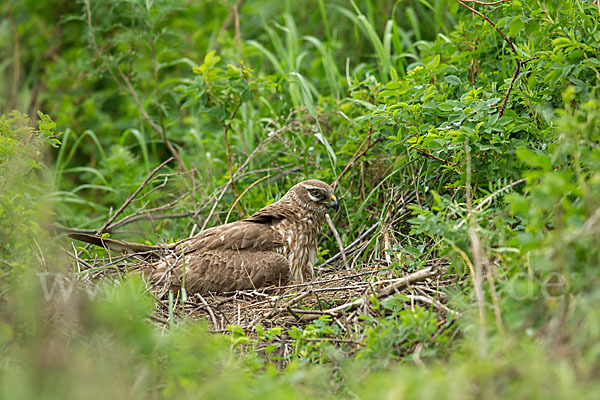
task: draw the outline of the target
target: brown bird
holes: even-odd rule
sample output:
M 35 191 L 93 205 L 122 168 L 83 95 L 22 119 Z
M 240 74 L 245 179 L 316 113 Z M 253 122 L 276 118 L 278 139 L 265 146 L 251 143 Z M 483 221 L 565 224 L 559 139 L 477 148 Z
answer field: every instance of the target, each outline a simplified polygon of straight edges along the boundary
M 148 262 L 143 272 L 153 283 L 167 289 L 179 290 L 184 282 L 187 293 L 223 292 L 258 288 L 271 285 L 280 285 L 288 282 L 301 283 L 313 278 L 313 267 L 317 257 L 317 237 L 322 227 L 326 213 L 331 208 L 338 209 L 338 202 L 330 185 L 318 180 L 306 180 L 295 185 L 278 201 L 261 209 L 246 219 L 210 228 L 192 237 L 171 244 L 150 246 L 76 233 L 68 234 L 71 238 L 90 243 L 119 252 L 144 254 Z

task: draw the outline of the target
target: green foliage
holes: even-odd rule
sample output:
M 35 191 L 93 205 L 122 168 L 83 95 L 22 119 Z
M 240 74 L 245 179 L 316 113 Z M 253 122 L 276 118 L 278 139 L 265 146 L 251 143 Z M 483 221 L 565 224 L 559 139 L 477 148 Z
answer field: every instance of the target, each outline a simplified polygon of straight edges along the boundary
M 511 42 L 504 40 L 493 26 L 455 1 L 261 2 L 84 1 L 75 2 L 10 1 L 0 7 L 4 20 L 0 25 L 0 112 L 0 333 L 0 386 L 4 397 L 83 397 L 108 392 L 115 397 L 285 397 L 592 398 L 599 394 L 600 327 L 597 267 L 600 263 L 600 32 L 597 5 L 584 1 L 511 1 L 490 5 L 465 3 L 484 13 Z M 461 314 L 442 313 L 435 305 L 418 303 L 405 292 L 374 302 L 375 315 L 361 315 L 352 330 L 328 315 L 293 328 L 230 325 L 225 337 L 207 333 L 203 323 L 179 316 L 174 305 L 164 326 L 147 321 L 155 303 L 132 274 L 93 286 L 95 297 L 78 286 L 57 286 L 52 302 L 43 299 L 47 289 L 37 272 L 61 273 L 88 282 L 40 227 L 53 215 L 65 226 L 96 229 L 141 185 L 156 165 L 172 156 L 176 158 L 142 189 L 119 218 L 139 218 L 110 233 L 119 236 L 127 225 L 134 240 L 151 242 L 180 238 L 203 226 L 240 218 L 273 201 L 293 183 L 307 177 L 339 182 L 343 208 L 334 221 L 345 244 L 376 222 L 382 227 L 368 238 L 357 261 L 372 265 L 390 259 L 389 272 L 400 276 L 442 256 L 450 262 L 445 305 Z M 471 275 L 477 261 L 484 266 L 483 298 L 478 300 Z M 338 252 L 334 239 L 324 234 L 319 257 Z M 215 200 L 231 177 L 237 178 L 216 204 Z M 294 348 L 282 358 L 282 345 Z
M 29 254 L 34 248 L 34 243 L 24 239 L 36 237 L 40 231 L 40 223 L 51 217 L 51 211 L 43 201 L 48 201 L 46 194 L 51 187 L 47 182 L 48 172 L 44 162 L 45 144 L 56 148 L 61 144 L 55 132 L 56 126 L 48 116 L 40 112 L 37 129 L 31 126 L 29 118 L 17 111 L 0 117 L 0 238 L 0 261 L 0 277 L 11 275 L 11 269 L 27 267 L 26 263 L 31 261 Z

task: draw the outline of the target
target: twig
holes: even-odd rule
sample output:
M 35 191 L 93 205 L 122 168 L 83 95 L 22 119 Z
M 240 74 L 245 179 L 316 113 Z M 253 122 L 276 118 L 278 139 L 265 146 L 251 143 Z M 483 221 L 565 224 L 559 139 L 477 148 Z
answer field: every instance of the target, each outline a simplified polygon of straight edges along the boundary
M 527 63 L 531 61 L 539 58 L 538 56 L 522 61 L 516 60 L 517 64 L 510 83 L 508 88 L 505 94 L 502 102 L 497 113 L 500 118 L 503 114 L 507 103 L 508 97 L 519 74 L 522 67 Z
M 522 178 L 507 185 L 498 190 L 490 195 L 477 205 L 477 206 L 473 209 L 478 211 L 488 203 L 496 196 L 502 192 L 507 190 L 513 188 L 513 187 L 526 182 L 526 178 Z
M 296 309 L 295 309 L 291 309 L 295 312 L 299 314 L 310 314 L 329 315 L 333 315 L 329 313 L 329 312 L 317 310 Z
M 358 154 L 355 154 L 347 165 L 344 169 L 336 179 L 332 186 L 334 190 L 338 184 L 340 179 L 346 174 L 349 169 L 358 159 L 362 157 L 376 144 L 386 139 L 385 137 L 381 137 L 372 142 L 371 141 L 371 136 L 372 132 L 369 133 L 368 139 L 368 143 L 366 148 Z M 359 150 L 362 146 L 362 143 L 359 148 Z
M 343 260 L 343 263 L 347 271 L 350 271 L 350 267 L 347 260 L 342 241 L 333 223 L 329 214 L 326 214 L 326 220 L 329 226 L 329 227 L 333 234 L 337 243 L 338 247 L 340 251 L 338 252 L 340 253 Z
M 237 44 L 239 32 L 239 10 L 243 4 L 244 0 L 238 0 L 231 10 L 220 29 L 220 33 L 226 32 L 230 27 L 233 22 L 235 25 L 236 42 Z M 215 49 L 220 46 L 220 41 L 215 41 L 213 48 Z
M 9 109 L 15 109 L 17 103 L 21 69 L 22 68 L 21 64 L 20 45 L 18 29 L 13 13 L 13 9 L 9 5 L 8 10 L 8 14 L 10 25 L 11 37 L 12 35 L 14 53 L 13 56 L 14 62 L 13 67 L 13 71 L 11 92 L 9 105 Z
M 159 170 L 175 158 L 171 157 L 165 161 L 153 170 L 150 174 L 138 188 L 122 205 L 105 223 L 96 233 L 97 235 L 101 235 L 106 227 L 110 225 L 116 218 L 133 200 Z
M 210 316 L 213 323 L 214 328 L 217 329 L 218 329 L 219 325 L 217 323 L 216 318 L 211 308 L 208 304 L 206 300 L 199 294 L 197 294 L 197 296 L 206 308 Z
M 236 49 L 239 51 L 241 47 L 241 32 L 240 28 L 239 11 L 239 7 L 241 4 L 242 0 L 238 0 L 238 1 L 234 6 L 232 12 L 233 10 L 234 18 L 235 33 L 236 45 Z
M 86 272 L 94 268 L 93 266 L 88 263 L 84 260 L 78 257 L 76 253 L 71 254 L 68 250 L 64 250 L 67 255 L 77 262 L 77 264 L 81 263 L 82 264 L 88 268 L 88 270 L 83 272 Z
M 449 308 L 443 304 L 426 296 L 422 295 L 407 295 L 406 297 L 412 300 L 420 301 L 434 306 L 435 307 L 439 310 L 447 313 L 452 315 L 453 316 L 459 316 L 462 314 Z
M 444 163 L 442 164 L 447 164 L 447 161 L 432 154 L 423 149 L 420 148 L 413 145 L 414 146 L 410 146 L 410 148 L 415 150 L 435 160 Z
M 0 254 L 1 254 L 5 247 L 7 243 L 15 228 L 16 227 L 12 226 L 9 232 L 6 236 L 2 246 L 0 249 Z
M 298 321 L 302 321 L 302 318 L 297 315 L 291 308 L 292 307 L 287 306 L 285 309 Z
M 285 309 L 292 306 L 296 304 L 300 301 L 312 294 L 312 291 L 309 290 L 309 291 L 301 293 L 294 298 L 288 301 L 285 305 L 280 308 L 275 308 L 264 318 L 266 319 L 270 318 L 282 309 Z M 277 297 L 276 301 L 280 299 L 278 298 Z
M 377 292 L 377 298 L 387 297 L 395 293 L 399 290 L 403 288 L 407 287 L 417 282 L 425 280 L 434 276 L 438 275 L 440 272 L 436 266 L 432 266 L 420 270 L 413 273 L 404 277 L 392 280 L 392 284 L 382 289 Z
M 485 317 L 485 302 L 483 286 L 483 266 L 487 264 L 482 244 L 476 231 L 475 220 L 472 216 L 472 192 L 471 181 L 472 177 L 471 156 L 468 135 L 465 141 L 466 175 L 465 195 L 468 209 L 471 214 L 468 232 L 470 243 L 473 262 L 472 279 L 479 312 L 479 346 L 482 357 L 486 353 L 487 343 L 487 333 Z
M 343 249 L 346 253 L 351 249 L 357 245 L 367 236 L 372 232 L 380 225 L 380 221 L 378 221 L 357 238 L 357 239 Z M 394 217 L 400 214 L 404 210 L 404 206 L 413 200 L 415 196 L 416 191 L 411 193 L 398 205 L 398 209 Z M 339 252 L 318 266 L 318 269 L 322 271 L 326 265 L 330 264 L 336 260 L 341 257 L 341 253 Z
M 494 271 L 493 268 L 488 268 L 486 272 L 486 276 L 488 283 L 490 287 L 490 291 L 497 327 L 499 331 L 503 336 L 504 333 L 504 328 L 502 320 L 502 316 L 495 284 L 495 280 L 493 274 Z
M 167 204 L 147 210 L 140 210 L 133 213 L 110 225 L 103 230 L 105 232 L 111 232 L 116 229 L 120 228 L 131 223 L 143 220 L 151 220 L 174 219 L 191 217 L 195 218 L 206 206 L 206 203 L 201 207 L 195 211 L 191 211 L 187 212 L 170 214 L 148 215 L 138 215 L 142 213 L 147 214 L 151 212 L 163 210 L 172 206 L 183 198 L 182 196 L 176 200 Z M 44 225 L 48 228 L 63 232 L 84 233 L 93 234 L 98 231 L 95 229 L 84 229 L 63 227 L 58 225 Z M 274 168 L 267 168 L 265 169 L 256 170 L 243 174 L 239 175 L 233 180 L 238 180 L 246 176 L 251 173 L 260 173 L 267 172 Z M 135 201 L 138 201 L 148 194 L 145 195 Z M 161 174 L 156 177 L 162 176 L 164 174 Z
M 492 20 L 487 17 L 487 16 L 473 8 L 463 3 L 465 2 L 462 1 L 469 1 L 467 0 L 456 0 L 457 2 L 474 13 L 485 19 L 486 21 L 492 25 L 492 26 L 509 45 L 511 48 L 516 58 L 517 54 L 516 49 L 513 44 L 505 35 L 496 25 Z
M 216 209 L 219 203 L 230 186 L 236 179 L 247 167 L 253 158 L 255 158 L 264 145 L 272 140 L 281 130 L 275 132 L 260 143 L 247 158 L 240 168 L 233 174 L 223 188 L 213 205 L 210 212 L 202 226 L 201 231 L 205 229 Z
M 481 5 L 494 5 L 506 2 L 511 0 L 501 0 L 490 2 L 484 2 L 477 0 L 463 0 L 464 2 L 480 4 Z
M 399 290 L 409 286 L 413 284 L 435 276 L 441 272 L 435 267 L 428 267 L 402 278 L 399 278 L 390 285 L 376 292 L 376 297 L 381 298 L 389 296 L 395 293 Z M 361 298 L 324 311 L 328 313 L 335 314 L 352 310 L 357 308 L 365 304 L 365 298 L 361 296 Z M 314 319 L 309 317 L 309 319 Z
M 245 189 L 236 199 L 230 208 L 226 216 L 224 224 L 225 223 L 226 225 L 228 221 L 233 209 L 245 194 L 256 185 L 262 181 L 270 177 L 272 175 L 267 175 L 263 177 L 254 182 Z
M 353 285 L 334 287 L 328 287 L 313 289 L 312 288 L 312 293 L 337 291 L 350 290 L 360 289 L 368 286 L 368 282 L 359 282 Z
M 365 344 L 351 340 L 347 339 L 329 338 L 310 338 L 302 337 L 299 341 L 316 342 L 327 342 L 342 343 L 353 344 L 359 346 L 365 346 Z
M 301 287 L 318 285 L 335 281 L 342 280 L 350 279 L 366 275 L 373 274 L 386 270 L 387 269 L 378 269 L 366 272 L 340 277 L 319 281 L 310 282 L 304 283 L 285 286 L 269 288 L 262 290 L 276 290 L 296 288 Z M 229 292 L 230 294 L 235 293 L 233 292 Z
M 228 139 L 228 135 L 231 125 L 232 121 L 234 120 L 237 113 L 242 103 L 241 98 L 236 107 L 232 113 L 229 118 L 230 123 L 225 125 L 224 130 L 224 137 L 226 153 L 226 159 L 228 167 L 229 175 L 230 179 L 234 178 L 233 177 L 231 163 L 230 148 Z
M 367 236 L 377 228 L 380 224 L 380 222 L 379 221 L 374 224 L 362 234 L 354 241 L 343 249 L 345 253 L 346 252 L 347 252 L 358 244 Z M 327 265 L 333 262 L 339 258 L 341 257 L 341 253 L 337 253 L 337 254 L 323 262 L 318 268 L 322 268 Z
M 474 209 L 470 211 L 467 215 L 457 226 L 457 228 L 461 228 L 472 215 L 473 212 L 481 210 L 481 209 L 497 196 L 503 192 L 508 190 L 522 183 L 526 182 L 526 178 L 522 178 L 507 185 L 499 189 L 487 197 L 477 205 Z

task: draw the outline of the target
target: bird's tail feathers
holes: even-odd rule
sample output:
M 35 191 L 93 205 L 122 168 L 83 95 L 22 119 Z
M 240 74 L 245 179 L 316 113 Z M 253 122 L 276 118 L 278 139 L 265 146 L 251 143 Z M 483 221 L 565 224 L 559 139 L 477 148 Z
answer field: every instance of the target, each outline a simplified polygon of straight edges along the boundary
M 68 236 L 73 239 L 96 245 L 111 250 L 123 253 L 148 253 L 150 254 L 158 252 L 166 248 L 162 246 L 153 246 L 105 238 L 83 233 L 69 233 Z

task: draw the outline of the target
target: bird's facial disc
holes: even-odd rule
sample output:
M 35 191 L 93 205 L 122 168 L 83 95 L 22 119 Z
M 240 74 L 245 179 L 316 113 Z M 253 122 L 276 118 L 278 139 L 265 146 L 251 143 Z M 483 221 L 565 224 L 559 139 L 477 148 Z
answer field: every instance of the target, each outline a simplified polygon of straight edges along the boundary
M 321 206 L 326 206 L 329 208 L 333 208 L 337 211 L 339 207 L 338 201 L 336 197 L 331 190 L 324 188 L 310 186 L 306 186 L 307 193 L 310 200 L 315 203 Z

